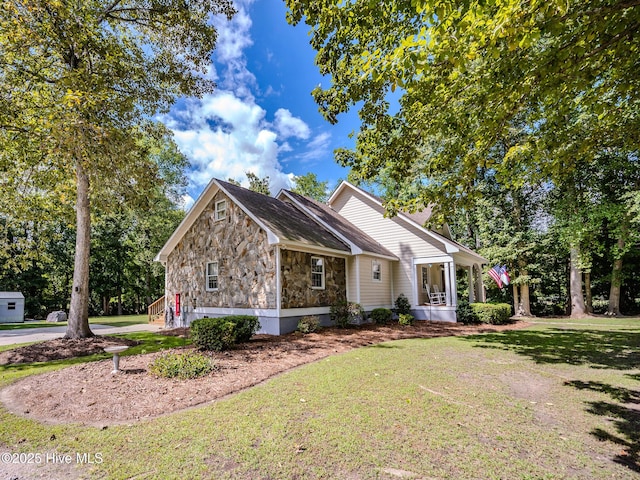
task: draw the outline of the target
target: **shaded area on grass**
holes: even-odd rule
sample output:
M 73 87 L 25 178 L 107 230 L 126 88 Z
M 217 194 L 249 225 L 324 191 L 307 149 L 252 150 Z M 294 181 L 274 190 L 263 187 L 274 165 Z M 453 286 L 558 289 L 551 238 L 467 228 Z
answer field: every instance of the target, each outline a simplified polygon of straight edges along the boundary
M 608 368 L 620 370 L 634 369 L 640 367 L 640 331 L 632 330 L 625 331 L 546 329 L 541 331 L 531 330 L 510 331 L 498 334 L 476 335 L 467 337 L 469 341 L 477 342 L 479 348 L 499 348 L 512 351 L 520 355 L 526 356 L 537 363 L 564 363 L 572 365 L 584 365 L 594 368 Z
M 112 345 L 124 345 L 132 347 L 122 355 L 129 355 L 154 352 L 162 349 L 180 347 L 191 343 L 191 341 L 178 335 L 170 333 L 166 335 L 149 332 L 138 332 L 129 334 L 108 336 L 96 336 L 85 339 L 66 339 L 60 338 L 32 344 L 0 352 L 0 367 L 39 362 L 46 362 L 84 357 L 101 354 L 106 358 L 112 355 L 104 353 L 104 347 Z
M 640 473 L 640 408 L 636 405 L 640 405 L 640 391 L 607 384 L 600 382 L 569 381 L 564 384 L 582 390 L 589 390 L 604 393 L 610 395 L 612 399 L 623 404 L 603 401 L 597 401 L 587 402 L 588 406 L 587 411 L 592 414 L 608 418 L 618 434 L 613 434 L 601 428 L 596 428 L 590 433 L 601 441 L 609 441 L 621 446 L 625 449 L 614 457 L 614 461 Z
M 467 337 L 477 343 L 476 347 L 504 349 L 525 356 L 539 364 L 559 364 L 580 365 L 595 369 L 634 370 L 640 368 L 640 332 L 636 330 L 605 330 L 551 328 L 540 331 L 536 330 L 511 331 L 506 333 Z M 611 442 L 623 448 L 612 460 L 640 474 L 640 390 L 632 389 L 622 386 L 596 381 L 571 380 L 563 383 L 567 386 L 580 390 L 586 390 L 610 396 L 611 401 L 585 401 L 588 413 L 605 418 L 616 432 L 614 434 L 598 426 L 589 433 L 599 440 Z M 633 380 L 640 381 L 640 374 L 634 373 L 624 374 Z

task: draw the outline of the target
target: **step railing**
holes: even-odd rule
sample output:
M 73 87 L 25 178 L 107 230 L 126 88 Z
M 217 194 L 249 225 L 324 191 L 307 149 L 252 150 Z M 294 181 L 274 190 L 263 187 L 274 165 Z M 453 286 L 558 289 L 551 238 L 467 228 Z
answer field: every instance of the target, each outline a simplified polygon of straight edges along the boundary
M 148 306 L 148 320 L 150 324 L 153 321 L 159 316 L 164 315 L 165 303 L 165 297 L 163 296 Z

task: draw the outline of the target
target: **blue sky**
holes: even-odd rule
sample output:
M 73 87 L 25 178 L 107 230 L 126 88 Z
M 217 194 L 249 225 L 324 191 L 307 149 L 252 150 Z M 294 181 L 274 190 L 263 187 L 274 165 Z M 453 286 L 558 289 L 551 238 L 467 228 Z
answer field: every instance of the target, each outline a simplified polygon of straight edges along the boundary
M 283 0 L 235 0 L 238 13 L 230 23 L 224 19 L 215 20 L 220 35 L 209 75 L 219 84 L 216 92 L 201 99 L 182 99 L 163 120 L 173 130 L 177 144 L 190 161 L 188 194 L 185 198 L 185 208 L 189 207 L 213 177 L 224 179 L 231 177 L 246 185 L 245 171 L 250 171 L 262 177 L 270 176 L 272 193 L 292 186 L 292 176 L 314 172 L 321 181 L 329 181 L 329 186 L 334 187 L 340 178 L 346 178 L 347 170 L 337 165 L 333 157 L 333 149 L 340 147 L 351 147 L 354 143 L 347 135 L 358 128 L 356 112 L 341 116 L 338 125 L 333 126 L 323 119 L 311 95 L 312 90 L 317 84 L 329 85 L 329 80 L 320 75 L 314 63 L 315 53 L 309 44 L 308 27 L 303 24 L 293 27 L 286 22 L 286 9 Z

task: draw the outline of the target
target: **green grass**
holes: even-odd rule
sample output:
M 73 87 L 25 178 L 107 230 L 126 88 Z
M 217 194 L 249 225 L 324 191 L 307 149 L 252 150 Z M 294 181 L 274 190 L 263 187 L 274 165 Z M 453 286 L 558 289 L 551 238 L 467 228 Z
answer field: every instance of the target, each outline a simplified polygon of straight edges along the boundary
M 561 317 L 533 317 L 527 320 L 536 324 L 551 325 L 561 325 L 573 327 L 589 326 L 606 327 L 604 328 L 614 327 L 612 328 L 625 327 L 640 328 L 640 317 L 611 317 L 598 316 L 594 317 L 577 318 Z
M 122 327 L 131 325 L 148 323 L 148 315 L 124 315 L 122 316 L 96 317 L 89 317 L 89 324 L 98 324 L 107 325 L 115 327 Z M 18 323 L 0 324 L 0 330 L 14 330 L 35 328 L 52 327 L 66 326 L 68 322 L 61 322 L 51 323 L 44 321 L 31 321 L 23 323 Z
M 537 325 L 531 329 L 466 337 L 404 340 L 371 346 L 328 358 L 288 372 L 258 386 L 206 406 L 135 424 L 100 429 L 75 425 L 44 425 L 0 411 L 0 440 L 8 450 L 24 452 L 55 450 L 60 453 L 101 453 L 104 462 L 84 468 L 84 473 L 98 479 L 152 478 L 357 479 L 429 478 L 438 479 L 557 479 L 640 478 L 640 411 L 640 328 L 598 328 Z M 22 376 L 74 363 L 68 361 L 57 364 L 30 365 L 16 371 L 0 366 L 0 385 Z M 145 351 L 185 340 L 145 333 L 130 335 L 145 339 Z

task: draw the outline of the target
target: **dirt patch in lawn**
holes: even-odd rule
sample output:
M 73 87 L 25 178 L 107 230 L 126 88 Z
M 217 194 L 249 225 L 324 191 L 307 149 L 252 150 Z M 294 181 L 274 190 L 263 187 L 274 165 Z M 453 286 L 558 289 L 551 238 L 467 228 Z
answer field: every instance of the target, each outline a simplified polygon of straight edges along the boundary
M 501 326 L 468 326 L 457 324 L 433 322 L 419 322 L 411 327 L 370 325 L 357 328 L 343 329 L 328 328 L 317 333 L 302 335 L 297 333 L 281 336 L 255 335 L 249 342 L 239 345 L 227 352 L 208 352 L 217 367 L 210 375 L 196 379 L 182 380 L 159 378 L 148 373 L 149 364 L 163 352 L 120 357 L 120 373 L 110 374 L 113 367 L 111 359 L 75 365 L 53 372 L 28 377 L 9 386 L 0 392 L 0 399 L 11 412 L 48 423 L 80 423 L 101 426 L 123 423 L 131 423 L 196 406 L 242 390 L 295 367 L 359 347 L 397 339 L 465 335 L 523 328 L 529 324 L 522 322 Z M 43 344 L 19 348 L 22 359 L 28 359 L 30 351 L 38 361 L 42 361 Z M 65 344 L 56 344 L 54 356 L 65 350 Z M 94 349 L 97 339 L 86 343 L 88 349 Z M 75 344 L 73 348 L 74 356 L 80 355 Z M 188 350 L 189 347 L 172 351 Z M 168 334 L 185 333 L 173 331 Z

